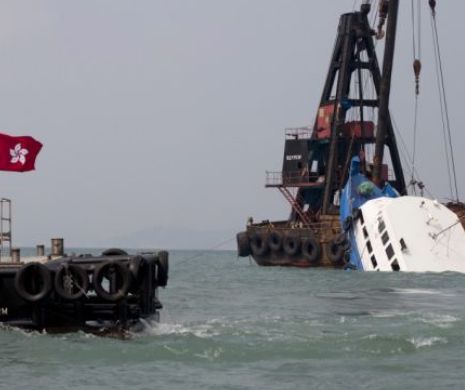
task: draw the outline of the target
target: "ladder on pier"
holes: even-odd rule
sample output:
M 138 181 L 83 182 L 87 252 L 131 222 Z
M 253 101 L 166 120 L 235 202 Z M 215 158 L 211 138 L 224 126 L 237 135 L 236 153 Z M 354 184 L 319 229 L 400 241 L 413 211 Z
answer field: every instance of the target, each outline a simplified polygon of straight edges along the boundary
M 12 242 L 12 211 L 11 200 L 6 198 L 1 198 L 0 201 L 0 261 L 5 258 L 10 258 L 11 254 Z

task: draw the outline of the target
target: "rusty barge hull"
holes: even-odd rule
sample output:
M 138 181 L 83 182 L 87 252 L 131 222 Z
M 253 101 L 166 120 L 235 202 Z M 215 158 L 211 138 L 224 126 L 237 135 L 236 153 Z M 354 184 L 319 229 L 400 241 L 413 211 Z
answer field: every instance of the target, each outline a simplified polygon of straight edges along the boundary
M 245 232 L 239 233 L 237 237 L 241 256 L 251 256 L 259 266 L 275 266 L 308 268 L 315 267 L 342 268 L 345 263 L 343 242 L 339 244 L 338 239 L 342 235 L 338 216 L 328 216 L 306 228 L 291 226 L 289 221 L 279 221 L 258 223 L 249 225 Z

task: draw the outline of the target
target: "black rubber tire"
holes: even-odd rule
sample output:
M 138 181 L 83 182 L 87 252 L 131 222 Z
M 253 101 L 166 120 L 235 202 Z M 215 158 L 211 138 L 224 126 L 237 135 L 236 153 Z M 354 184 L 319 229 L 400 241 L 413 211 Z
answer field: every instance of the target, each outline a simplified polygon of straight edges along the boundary
M 167 251 L 161 251 L 158 253 L 157 272 L 157 285 L 162 287 L 166 287 L 168 280 L 169 267 L 169 263 L 168 259 L 169 255 Z
M 42 264 L 38 263 L 29 263 L 18 270 L 15 276 L 14 283 L 15 289 L 18 295 L 26 301 L 33 303 L 38 302 L 46 298 L 52 289 L 52 280 L 50 270 Z M 27 284 L 29 284 L 31 280 L 38 281 L 41 285 L 40 289 L 34 292 L 28 291 Z
M 98 296 L 106 301 L 115 302 L 122 300 L 126 295 L 129 289 L 130 285 L 130 274 L 128 268 L 124 265 L 116 261 L 108 261 L 101 264 L 95 268 L 93 275 L 93 287 Z M 103 288 L 102 283 L 103 278 L 107 272 L 111 270 L 111 267 L 117 274 L 117 280 L 119 277 L 120 284 L 117 289 L 114 293 L 108 292 Z
M 350 264 L 350 252 L 348 251 L 346 251 L 343 256 L 342 260 L 344 265 L 346 265 Z
M 339 245 L 333 240 L 328 243 L 327 242 L 326 252 L 328 259 L 334 264 L 340 263 L 342 261 L 345 251 L 344 247 L 341 245 Z
M 127 256 L 128 254 L 127 252 L 121 249 L 117 248 L 111 248 L 102 252 L 102 256 Z
M 144 264 L 144 260 L 142 256 L 136 256 L 130 259 L 128 266 L 131 276 L 134 280 L 139 280 L 141 275 L 141 268 L 142 268 Z
M 354 221 L 358 220 L 362 215 L 362 211 L 358 208 L 354 208 L 356 209 L 353 209 L 352 213 L 352 217 Z
M 334 242 L 339 245 L 340 245 L 347 241 L 346 234 L 343 232 L 334 238 Z
M 338 244 L 343 248 L 344 252 L 346 252 L 350 250 L 351 248 L 351 244 L 350 242 L 347 238 L 342 242 Z
M 131 280 L 130 285 L 128 292 L 134 294 L 138 293 L 143 286 L 143 280 L 146 270 L 146 259 L 142 256 L 136 256 L 131 258 L 128 264 L 129 271 Z
M 267 242 L 267 234 L 263 233 L 256 232 L 252 234 L 250 241 L 250 245 L 253 255 L 258 256 L 263 256 L 267 254 L 269 250 L 269 248 Z
M 58 295 L 64 299 L 69 300 L 76 300 L 86 295 L 89 287 L 89 279 L 86 270 L 78 265 L 72 264 L 63 264 L 55 273 L 54 283 L 55 291 Z M 79 287 L 76 292 L 72 293 L 65 288 L 63 278 L 67 273 L 73 278 L 73 282 L 77 280 L 78 286 Z
M 301 242 L 300 238 L 296 235 L 291 233 L 286 235 L 283 240 L 283 249 L 286 254 L 290 256 L 294 256 L 298 254 L 301 248 Z
M 249 240 L 246 232 L 241 232 L 236 235 L 237 244 L 238 256 L 241 257 L 246 257 L 250 256 L 251 252 L 251 250 Z
M 302 254 L 304 258 L 308 261 L 312 263 L 314 263 L 318 262 L 321 258 L 321 247 L 320 243 L 315 239 L 310 237 L 305 239 L 304 239 L 302 243 Z
M 271 251 L 275 252 L 279 252 L 282 248 L 283 244 L 283 238 L 280 232 L 276 231 L 273 231 L 269 234 L 268 239 L 268 245 Z
M 352 227 L 353 223 L 353 219 L 352 216 L 349 216 L 344 220 L 343 225 L 343 229 L 345 232 L 349 231 Z

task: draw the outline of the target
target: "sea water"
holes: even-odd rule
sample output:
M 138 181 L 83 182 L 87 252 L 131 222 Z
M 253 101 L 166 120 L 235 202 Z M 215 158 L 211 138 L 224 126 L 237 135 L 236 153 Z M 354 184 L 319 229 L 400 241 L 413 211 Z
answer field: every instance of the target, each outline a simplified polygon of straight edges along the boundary
M 224 389 L 414 389 L 465 388 L 465 275 L 452 274 L 368 273 L 321 269 L 303 269 L 259 267 L 247 259 L 237 259 L 235 253 L 226 251 L 204 252 L 171 251 L 170 274 L 168 287 L 159 291 L 163 307 L 160 324 L 146 323 L 143 331 L 125 340 L 99 337 L 82 333 L 55 335 L 4 328 L 0 330 L 0 389 Z

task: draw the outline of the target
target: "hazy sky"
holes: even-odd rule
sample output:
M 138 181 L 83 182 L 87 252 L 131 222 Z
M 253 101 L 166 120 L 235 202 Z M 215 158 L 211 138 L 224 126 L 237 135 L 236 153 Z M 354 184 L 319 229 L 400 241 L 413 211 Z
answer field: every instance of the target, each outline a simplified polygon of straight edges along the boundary
M 190 246 L 174 236 L 176 231 L 205 233 L 203 246 L 215 245 L 218 238 L 206 232 L 220 231 L 225 239 L 243 227 L 248 216 L 271 219 L 288 217 L 288 205 L 277 191 L 264 189 L 265 170 L 281 170 L 284 127 L 307 125 L 313 122 L 334 41 L 339 14 L 352 10 L 354 0 L 164 0 L 3 0 L 0 5 L 0 130 L 13 135 L 32 135 L 44 144 L 34 172 L 21 174 L 1 172 L 1 195 L 14 200 L 14 233 L 17 244 L 28 245 L 45 242 L 52 236 L 64 236 L 69 245 L 88 246 L 113 243 L 144 230 L 168 229 L 172 238 L 153 239 L 153 246 Z M 465 195 L 463 108 L 465 56 L 463 52 L 465 1 L 450 0 L 438 4 L 438 19 L 461 193 Z M 431 33 L 425 0 L 423 24 L 423 66 L 418 165 L 423 179 L 437 197 L 448 196 L 448 187 L 444 167 L 441 124 L 431 42 Z M 410 1 L 401 0 L 400 35 L 394 72 L 392 110 L 407 143 L 411 146 L 412 130 L 413 88 Z

